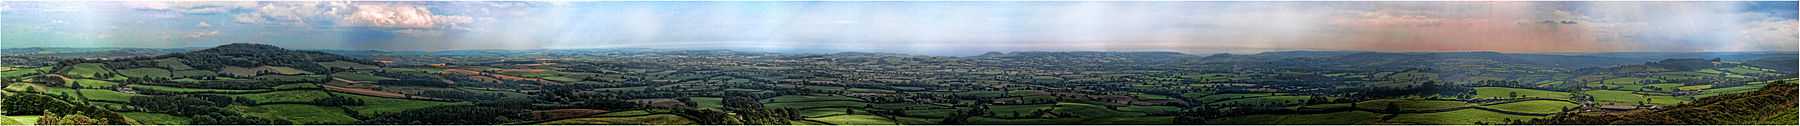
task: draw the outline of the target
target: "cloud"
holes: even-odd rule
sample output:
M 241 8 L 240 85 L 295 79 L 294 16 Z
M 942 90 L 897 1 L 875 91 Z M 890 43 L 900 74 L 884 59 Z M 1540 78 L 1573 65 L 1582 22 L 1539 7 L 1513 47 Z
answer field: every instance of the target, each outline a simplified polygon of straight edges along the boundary
M 207 31 L 202 31 L 190 32 L 183 34 L 182 38 L 191 39 L 198 39 L 209 38 L 217 36 L 221 33 L 220 32 L 215 30 L 211 30 Z
M 435 15 L 429 10 L 423 7 L 399 5 L 356 5 L 356 9 L 349 15 L 343 18 L 339 25 L 367 26 L 372 27 L 417 29 L 432 28 L 455 27 L 471 23 L 473 19 L 466 16 L 455 16 Z

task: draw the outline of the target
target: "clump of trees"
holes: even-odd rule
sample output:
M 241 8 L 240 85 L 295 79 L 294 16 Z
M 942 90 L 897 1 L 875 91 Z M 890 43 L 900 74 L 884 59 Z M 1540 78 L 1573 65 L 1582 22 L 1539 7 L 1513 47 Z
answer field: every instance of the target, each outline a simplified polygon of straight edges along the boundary
M 43 115 L 37 124 L 44 125 L 127 125 L 136 123 L 128 121 L 124 116 L 112 111 L 77 102 L 68 102 L 55 97 L 35 94 L 18 94 L 5 96 L 4 102 L 0 103 L 0 107 L 6 110 L 6 115 Z M 55 113 L 64 113 L 69 115 L 61 115 Z
M 525 114 L 526 110 L 489 107 L 466 105 L 459 105 L 457 106 L 444 106 L 403 111 L 398 113 L 387 114 L 377 117 L 359 122 L 361 124 L 393 125 L 398 124 L 427 125 L 480 124 L 493 124 L 522 121 L 529 119 Z

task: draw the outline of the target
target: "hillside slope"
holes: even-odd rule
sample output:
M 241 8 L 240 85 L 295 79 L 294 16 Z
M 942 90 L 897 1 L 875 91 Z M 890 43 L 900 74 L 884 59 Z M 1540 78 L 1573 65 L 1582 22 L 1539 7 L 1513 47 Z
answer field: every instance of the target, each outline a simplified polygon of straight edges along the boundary
M 1746 124 L 1769 125 L 1796 125 L 1795 120 L 1800 120 L 1796 115 L 1796 83 L 1790 80 L 1781 80 L 1769 85 L 1763 89 L 1755 92 L 1723 95 L 1701 99 L 1695 102 L 1660 110 L 1645 110 L 1611 113 L 1577 113 L 1558 115 L 1554 118 L 1525 122 L 1529 124 L 1581 124 L 1628 125 L 1651 124 L 1723 124 L 1742 125 Z

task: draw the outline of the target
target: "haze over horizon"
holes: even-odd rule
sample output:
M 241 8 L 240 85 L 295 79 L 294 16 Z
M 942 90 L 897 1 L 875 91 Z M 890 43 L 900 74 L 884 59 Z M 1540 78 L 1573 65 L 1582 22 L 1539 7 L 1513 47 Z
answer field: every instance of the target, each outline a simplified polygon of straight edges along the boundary
M 124 47 L 157 48 L 205 47 L 231 43 L 261 43 L 301 49 L 402 50 L 634 48 L 789 50 L 823 50 L 933 54 L 975 54 L 992 51 L 1167 51 L 1207 53 L 1293 50 L 1384 51 L 1612 52 L 1789 51 L 1800 49 L 1794 1 L 1754 2 L 1015 2 L 1009 1 L 987 2 L 138 2 L 7 2 L 0 3 L 0 48 L 49 47 Z

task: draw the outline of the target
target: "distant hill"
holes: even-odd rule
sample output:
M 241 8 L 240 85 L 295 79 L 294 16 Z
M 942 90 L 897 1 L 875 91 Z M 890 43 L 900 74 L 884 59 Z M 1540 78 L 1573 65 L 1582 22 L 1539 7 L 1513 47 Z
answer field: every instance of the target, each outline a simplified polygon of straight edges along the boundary
M 291 50 L 270 45 L 260 44 L 234 43 L 188 52 L 174 53 L 156 56 L 113 59 L 89 60 L 72 60 L 64 63 L 69 66 L 84 63 L 100 63 L 109 68 L 123 69 L 136 68 L 162 68 L 170 71 L 193 70 L 200 70 L 227 73 L 221 71 L 231 71 L 236 68 L 257 69 L 264 66 L 283 67 L 306 71 L 322 72 L 327 71 L 329 67 L 319 64 L 326 62 L 335 62 L 339 61 L 360 64 L 376 64 L 372 61 L 315 51 Z

